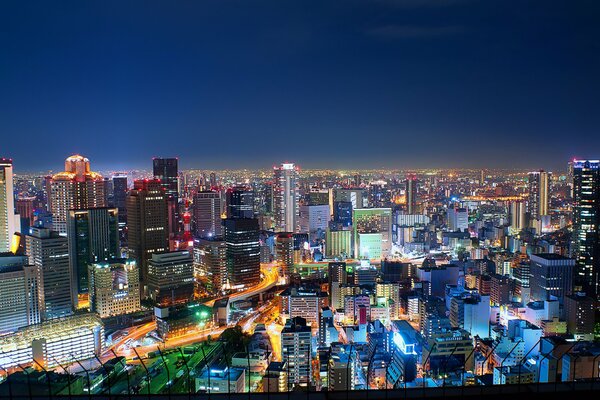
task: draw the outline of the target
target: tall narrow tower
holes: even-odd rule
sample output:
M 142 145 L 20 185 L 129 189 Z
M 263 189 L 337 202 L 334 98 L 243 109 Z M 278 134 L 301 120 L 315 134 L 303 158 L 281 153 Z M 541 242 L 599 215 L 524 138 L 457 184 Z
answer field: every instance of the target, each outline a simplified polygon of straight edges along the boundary
M 292 163 L 283 163 L 278 167 L 274 167 L 274 176 L 275 180 L 273 190 L 273 197 L 275 220 L 275 224 L 278 231 L 285 232 L 297 232 L 297 227 L 299 210 L 298 203 L 299 198 L 298 185 L 298 168 Z
M 16 229 L 15 223 L 14 202 L 13 177 L 12 160 L 3 158 L 0 158 L 0 252 L 6 252 L 10 251 L 10 247 L 13 235 Z

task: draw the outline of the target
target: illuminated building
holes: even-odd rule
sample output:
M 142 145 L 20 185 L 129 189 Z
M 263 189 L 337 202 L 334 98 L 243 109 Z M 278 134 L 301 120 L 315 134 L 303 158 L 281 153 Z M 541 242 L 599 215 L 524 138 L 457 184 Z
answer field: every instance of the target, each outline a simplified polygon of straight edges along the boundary
M 194 249 L 194 277 L 205 276 L 211 276 L 212 287 L 214 291 L 220 291 L 226 286 L 227 282 L 226 244 L 222 237 L 214 238 L 200 239 L 195 242 Z
M 428 360 L 427 365 L 423 365 L 424 371 L 435 371 L 440 374 L 458 370 L 473 370 L 474 363 L 473 348 L 473 341 L 468 332 L 462 329 L 448 329 L 434 332 L 427 340 L 423 347 L 422 360 Z
M 222 215 L 221 193 L 213 191 L 204 191 L 193 194 L 193 203 L 195 227 L 195 233 L 197 237 L 208 238 L 222 235 L 221 217 Z
M 120 174 L 112 177 L 113 191 L 113 203 L 112 205 L 118 209 L 120 222 L 127 222 L 127 212 L 126 201 L 128 189 L 128 179 L 127 175 Z
M 298 215 L 299 213 L 298 204 L 299 198 L 297 178 L 298 180 L 298 171 L 293 163 L 283 163 L 278 167 L 274 167 L 273 199 L 276 230 L 286 232 L 297 232 Z
M 226 192 L 227 218 L 254 218 L 254 192 L 248 188 L 241 186 L 236 186 L 238 187 L 230 188 Z
M 333 209 L 336 202 L 347 202 L 351 203 L 353 210 L 359 208 L 363 208 L 368 207 L 368 193 L 366 189 L 356 188 L 338 188 L 334 189 L 331 189 L 330 200 L 331 214 L 335 213 Z
M 275 392 L 287 392 L 288 388 L 287 367 L 285 361 L 281 362 L 273 361 L 268 366 L 265 373 L 262 378 L 263 393 L 264 392 L 270 393 Z
M 539 219 L 543 216 L 548 215 L 549 197 L 549 182 L 551 178 L 551 173 L 541 170 L 540 171 L 530 172 L 528 175 L 529 188 L 528 207 L 528 211 L 532 219 L 535 220 Z
M 73 306 L 71 290 L 71 278 L 69 256 L 68 239 L 49 229 L 31 227 L 26 238 L 26 249 L 30 265 L 35 265 L 39 272 L 41 279 L 40 283 L 43 295 L 42 301 L 40 303 L 42 320 L 54 319 L 72 314 Z
M 361 368 L 360 359 L 358 352 L 352 345 L 337 343 L 332 346 L 328 364 L 328 375 L 327 379 L 329 391 L 344 390 L 355 390 L 358 377 L 358 372 Z
M 288 318 L 292 319 L 296 317 L 301 317 L 313 328 L 318 329 L 319 325 L 319 311 L 322 300 L 321 292 L 302 288 L 290 287 L 280 294 L 282 301 L 282 313 L 287 315 Z
M 405 192 L 406 200 L 406 206 L 407 214 L 417 214 L 417 196 L 418 188 L 417 190 L 418 182 L 415 176 L 410 176 L 405 182 L 406 188 Z
M 530 266 L 531 276 L 530 280 L 531 292 L 531 297 L 536 300 L 550 300 L 552 296 L 556 296 L 562 305 L 565 296 L 571 293 L 572 289 L 572 282 L 575 265 L 575 260 L 557 254 L 549 253 L 542 254 L 532 254 L 530 258 L 531 260 Z
M 148 264 L 153 254 L 169 251 L 168 212 L 167 195 L 159 180 L 135 180 L 133 189 L 127 195 L 128 233 L 128 243 L 129 257 L 135 259 L 137 265 L 141 272 L 142 285 L 147 286 Z
M 0 366 L 7 368 L 14 367 L 18 365 L 32 363 L 34 359 L 41 365 L 45 367 L 54 367 L 59 364 L 68 364 L 78 360 L 85 360 L 101 354 L 104 347 L 104 330 L 102 322 L 96 315 L 86 313 L 47 321 L 40 324 L 32 325 L 19 329 L 16 333 L 0 337 Z
M 240 218 L 238 219 L 224 219 L 224 238 L 226 246 L 226 251 L 227 273 L 229 284 L 234 287 L 250 286 L 260 281 L 260 249 L 258 219 L 248 219 Z
M 326 231 L 325 240 L 325 256 L 328 258 L 336 258 L 338 257 L 342 259 L 352 257 L 352 232 L 351 228 L 343 228 L 330 224 Z
M 293 233 L 278 233 L 275 237 L 275 259 L 281 269 L 282 274 L 284 277 L 288 277 L 290 273 L 294 273 L 294 252 Z
M 375 208 L 388 207 L 390 206 L 392 199 L 391 193 L 387 186 L 387 182 L 383 180 L 379 180 L 375 181 L 371 181 L 369 184 L 369 207 Z
M 343 201 L 337 201 L 333 203 L 333 221 L 340 224 L 345 227 L 348 227 L 352 225 L 352 213 L 353 207 L 351 202 Z
M 17 214 L 22 218 L 26 218 L 28 220 L 29 226 L 33 225 L 34 221 L 34 216 L 36 197 L 20 197 L 15 200 L 15 206 Z M 20 225 L 16 223 L 16 227 Z
M 594 338 L 595 318 L 595 298 L 588 296 L 584 293 L 579 292 L 572 295 L 565 296 L 564 305 L 568 332 L 573 335 L 577 339 L 591 340 Z
M 508 277 L 496 274 L 492 274 L 490 284 L 490 296 L 491 304 L 498 305 L 502 305 L 509 304 L 511 299 L 511 283 Z M 480 290 L 481 295 L 485 293 Z
M 299 386 L 305 387 L 310 386 L 312 371 L 312 353 L 311 342 L 312 340 L 311 327 L 307 325 L 307 321 L 304 318 L 296 317 L 287 321 L 285 326 L 281 333 L 282 358 L 288 365 L 288 391 L 292 391 L 294 387 Z
M 12 160 L 3 158 L 0 158 L 0 253 L 10 251 L 10 246 L 13 235 L 16 231 L 16 225 L 14 203 L 13 174 Z
M 196 391 L 202 391 L 206 393 L 244 393 L 246 384 L 246 370 L 239 368 L 231 368 L 225 365 L 212 365 L 208 368 L 204 369 L 202 373 L 195 378 L 196 386 Z
M 155 308 L 155 316 L 157 327 L 157 331 L 161 338 L 165 340 L 171 339 L 185 335 L 191 331 L 195 331 L 207 328 L 211 322 L 213 315 L 212 309 L 207 306 L 195 304 L 191 304 L 183 306 L 160 308 Z
M 153 171 L 154 179 L 159 181 L 166 194 L 168 199 L 170 212 L 168 225 L 170 228 L 170 233 L 175 234 L 178 230 L 177 225 L 179 210 L 178 212 L 179 189 L 178 160 L 177 158 L 153 158 Z
M 89 266 L 89 310 L 97 313 L 102 318 L 132 313 L 140 310 L 140 284 L 139 271 L 134 260 L 114 260 L 110 262 L 94 263 Z
M 38 269 L 33 265 L 29 265 L 27 257 L 10 253 L 2 253 L 0 256 L 0 335 L 13 332 L 22 327 L 40 322 L 40 302 L 39 293 L 40 278 Z
M 468 213 L 467 209 L 463 208 L 450 208 L 447 210 L 448 226 L 448 230 L 452 232 L 459 231 L 464 231 L 468 229 Z
M 303 233 L 308 233 L 311 240 L 321 237 L 325 232 L 331 219 L 329 205 L 301 205 L 299 211 L 299 231 Z
M 106 198 L 107 194 L 106 182 L 99 173 L 91 171 L 90 166 L 90 161 L 85 157 L 78 155 L 69 156 L 65 161 L 65 171 L 53 175 L 50 182 L 50 210 L 53 215 L 53 229 L 63 235 L 67 235 L 67 230 L 69 211 L 74 210 L 97 208 L 107 206 Z
M 526 228 L 525 212 L 526 210 L 525 203 L 521 201 L 510 202 L 510 227 L 513 232 L 517 233 L 521 231 Z
M 418 337 L 417 339 L 418 334 L 410 325 L 407 321 L 393 321 L 391 328 L 391 341 L 390 345 L 392 354 L 391 361 L 387 369 L 387 374 L 386 379 L 389 388 L 393 388 L 401 382 L 412 382 L 415 378 L 417 374 L 416 360 L 418 354 L 417 352 L 420 348 Z
M 120 257 L 118 227 L 118 209 L 108 207 L 83 210 L 69 210 L 68 227 L 69 259 L 70 263 L 73 304 L 75 308 L 84 307 L 88 291 L 88 266 L 92 263 L 111 260 Z
M 193 266 L 193 259 L 189 250 L 160 253 L 153 253 L 151 259 L 148 263 L 148 290 L 149 298 L 153 300 L 155 304 L 162 307 L 166 307 L 189 302 L 193 297 L 194 289 Z
M 387 257 L 391 251 L 392 241 L 392 234 L 391 230 L 392 224 L 392 215 L 391 208 L 372 208 L 368 209 L 353 209 L 354 244 L 355 248 L 354 253 L 355 257 L 362 258 L 377 259 Z
M 573 220 L 572 251 L 576 259 L 576 274 L 574 278 L 575 289 L 583 291 L 595 298 L 600 297 L 599 283 L 600 260 L 600 160 L 573 160 Z
M 490 310 L 490 300 L 489 296 L 472 295 L 452 297 L 450 301 L 450 321 L 453 328 L 461 328 L 470 333 L 473 337 L 478 336 L 481 338 L 487 338 L 490 336 L 489 332 Z

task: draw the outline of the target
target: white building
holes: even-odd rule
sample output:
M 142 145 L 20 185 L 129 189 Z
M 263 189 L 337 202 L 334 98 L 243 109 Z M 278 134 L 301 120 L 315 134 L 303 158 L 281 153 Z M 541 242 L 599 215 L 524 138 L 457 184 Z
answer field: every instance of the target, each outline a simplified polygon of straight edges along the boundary
M 319 232 L 325 233 L 326 229 L 328 228 L 328 224 L 331 219 L 331 217 L 329 205 L 325 204 L 326 205 L 301 205 L 299 211 L 299 228 L 301 233 L 308 233 L 311 239 L 317 236 Z
M 106 262 L 93 264 L 88 267 L 89 275 L 89 295 L 90 311 L 96 312 L 101 318 L 132 313 L 140 310 L 140 289 L 139 272 L 135 260 L 130 259 L 119 262 L 108 263 Z
M 14 203 L 13 177 L 12 160 L 8 159 L 0 158 L 0 253 L 10 251 L 11 244 L 13 235 L 16 231 L 16 221 Z
M 298 177 L 298 171 L 293 163 L 283 163 L 278 167 L 274 167 L 274 176 L 275 182 L 273 188 L 273 201 L 275 217 L 275 223 L 277 231 L 288 232 L 298 232 L 298 217 L 299 211 L 298 206 L 299 196 L 297 179 Z

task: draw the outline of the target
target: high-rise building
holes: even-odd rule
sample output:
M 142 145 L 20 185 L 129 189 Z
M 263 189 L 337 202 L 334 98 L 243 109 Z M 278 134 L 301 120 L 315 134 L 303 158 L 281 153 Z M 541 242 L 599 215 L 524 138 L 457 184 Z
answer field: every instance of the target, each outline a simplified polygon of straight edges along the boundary
M 274 176 L 273 197 L 275 220 L 275 224 L 278 231 L 289 232 L 297 232 L 298 216 L 299 212 L 298 203 L 299 199 L 298 184 L 298 170 L 293 163 L 283 163 L 278 167 L 274 167 Z
M 526 210 L 525 203 L 521 201 L 515 201 L 510 203 L 510 220 L 511 222 L 510 227 L 513 232 L 519 232 L 526 228 L 525 212 Z
M 12 160 L 3 158 L 0 158 L 0 252 L 9 252 L 13 235 L 16 232 L 14 200 Z
M 541 216 L 548 215 L 549 197 L 549 182 L 551 175 L 551 173 L 541 170 L 539 171 L 531 172 L 528 174 L 529 186 L 528 211 L 532 219 L 536 220 L 541 218 Z
M 580 290 L 597 299 L 600 295 L 599 285 L 600 257 L 600 160 L 573 160 L 573 218 L 572 251 L 576 261 L 576 271 L 574 282 L 576 289 Z
M 282 358 L 288 365 L 289 376 L 288 377 L 288 390 L 292 390 L 296 386 L 301 386 L 306 387 L 310 385 L 312 373 L 311 363 L 312 357 L 311 339 L 312 341 L 311 327 L 307 325 L 306 319 L 300 317 L 296 317 L 287 321 L 285 326 L 281 333 Z
M 452 232 L 459 231 L 463 231 L 468 229 L 468 210 L 464 208 L 448 208 L 447 212 L 448 222 L 448 230 Z
M 242 186 L 237 186 L 226 190 L 227 218 L 254 218 L 254 192 L 249 188 Z
M 112 205 L 118 209 L 119 215 L 119 219 L 122 223 L 127 221 L 126 217 L 127 215 L 126 201 L 128 189 L 128 179 L 127 175 L 121 174 L 112 177 L 113 189 L 113 201 Z
M 418 183 L 415 176 L 409 176 L 405 183 L 406 185 L 405 195 L 406 197 L 406 206 L 407 214 L 417 214 L 418 210 L 417 209 L 417 187 Z
M 194 209 L 195 233 L 197 237 L 208 238 L 222 235 L 222 212 L 221 193 L 216 191 L 205 191 L 195 193 L 193 197 Z
M 72 300 L 75 308 L 87 307 L 88 281 L 88 266 L 93 263 L 111 260 L 120 257 L 118 226 L 118 209 L 105 207 L 80 210 L 69 210 L 68 227 L 69 259 L 70 263 L 72 292 Z
M 329 207 L 326 203 L 325 205 L 301 205 L 299 208 L 299 232 L 308 233 L 310 239 L 316 239 L 324 235 L 329 223 L 331 216 Z
M 135 259 L 138 267 L 141 272 L 142 285 L 147 285 L 148 263 L 154 253 L 167 252 L 169 248 L 168 215 L 168 204 L 167 195 L 159 180 L 135 180 L 133 189 L 128 193 L 127 200 L 128 228 L 128 243 L 129 257 Z
M 13 332 L 22 327 L 40 322 L 40 279 L 38 271 L 34 265 L 30 265 L 26 256 L 4 253 L 0 255 L 0 335 Z
M 179 230 L 178 224 L 179 214 L 178 203 L 179 205 L 179 186 L 178 163 L 178 158 L 153 158 L 153 171 L 154 179 L 159 180 L 168 198 L 168 205 L 169 215 L 168 219 L 169 223 L 169 233 L 172 235 L 176 234 Z
M 26 239 L 26 251 L 29 258 L 29 264 L 36 266 L 40 278 L 41 298 L 40 307 L 41 319 L 46 320 L 64 317 L 72 314 L 73 309 L 71 276 L 70 269 L 68 239 L 49 229 L 32 227 Z
M 342 259 L 349 258 L 353 256 L 352 237 L 352 231 L 350 227 L 344 227 L 337 224 L 330 224 L 326 231 L 325 240 L 325 253 L 327 258 L 334 258 L 338 257 Z
M 212 285 L 214 291 L 221 291 L 227 283 L 227 271 L 226 248 L 226 244 L 222 237 L 212 237 L 214 238 L 200 239 L 196 240 L 194 246 L 194 275 L 197 279 L 202 276 L 210 276 Z
M 67 228 L 69 211 L 74 210 L 89 209 L 107 206 L 107 191 L 106 182 L 99 173 L 91 171 L 90 166 L 90 161 L 86 158 L 80 155 L 74 155 L 69 157 L 65 161 L 65 171 L 53 175 L 50 182 L 50 210 L 53 215 L 53 229 L 63 235 L 67 235 Z
M 558 297 L 559 303 L 563 305 L 565 296 L 571 294 L 572 288 L 573 271 L 575 267 L 575 260 L 553 253 L 544 253 L 540 254 L 532 254 L 530 258 L 531 260 L 530 267 L 531 279 L 530 277 L 531 297 L 535 300 L 542 301 L 551 299 L 550 296 Z
M 184 304 L 188 302 L 192 299 L 194 292 L 193 263 L 192 255 L 189 250 L 160 253 L 153 253 L 151 259 L 148 263 L 148 290 L 149 296 L 158 306 L 167 307 L 179 304 Z
M 354 247 L 355 245 L 354 253 L 355 257 L 361 258 L 378 259 L 387 257 L 391 251 L 392 241 L 392 213 L 391 208 L 372 208 L 368 209 L 354 209 L 353 213 Z
M 289 276 L 289 274 L 294 272 L 294 248 L 293 233 L 282 232 L 275 235 L 275 260 L 281 268 L 282 275 L 285 277 Z
M 575 336 L 576 339 L 592 340 L 594 336 L 595 326 L 595 308 L 596 299 L 588 296 L 584 293 L 578 292 L 574 294 L 566 296 L 564 300 L 565 315 L 567 322 L 567 328 L 569 333 Z
M 95 312 L 102 318 L 132 313 L 140 310 L 140 279 L 138 269 L 134 260 L 119 259 L 108 262 L 94 263 L 89 266 L 89 305 L 90 311 Z
M 345 227 L 348 227 L 352 225 L 352 213 L 353 207 L 351 202 L 343 201 L 335 201 L 333 207 L 333 221 L 340 224 Z
M 260 249 L 258 219 L 224 219 L 224 237 L 226 249 L 227 273 L 229 284 L 233 287 L 249 286 L 260 282 Z

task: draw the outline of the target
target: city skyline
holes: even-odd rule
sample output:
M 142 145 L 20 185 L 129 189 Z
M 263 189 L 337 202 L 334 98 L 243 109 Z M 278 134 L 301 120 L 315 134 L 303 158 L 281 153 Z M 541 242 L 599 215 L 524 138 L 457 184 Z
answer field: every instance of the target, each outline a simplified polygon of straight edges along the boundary
M 183 168 L 210 166 L 214 168 L 257 168 L 273 155 L 313 168 L 388 167 L 539 167 L 550 170 L 563 166 L 563 159 L 595 157 L 589 149 L 600 146 L 598 103 L 600 56 L 593 38 L 600 36 L 600 26 L 592 21 L 599 4 L 542 3 L 459 1 L 382 1 L 370 2 L 330 2 L 277 4 L 273 2 L 241 3 L 207 2 L 164 6 L 158 1 L 138 7 L 136 2 L 68 4 L 60 8 L 43 2 L 27 8 L 17 3 L 4 6 L 6 35 L 2 35 L 3 61 L 0 131 L 10 139 L 2 152 L 37 170 L 53 167 L 47 160 L 61 159 L 64 153 L 82 153 L 97 161 L 97 167 L 140 168 L 153 156 L 179 155 Z M 30 157 L 30 147 L 43 142 L 43 156 Z M 112 160 L 101 160 L 108 151 Z M 319 148 L 328 153 L 321 158 Z

